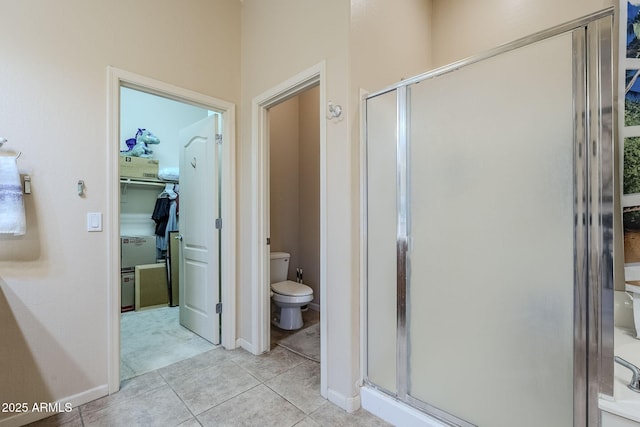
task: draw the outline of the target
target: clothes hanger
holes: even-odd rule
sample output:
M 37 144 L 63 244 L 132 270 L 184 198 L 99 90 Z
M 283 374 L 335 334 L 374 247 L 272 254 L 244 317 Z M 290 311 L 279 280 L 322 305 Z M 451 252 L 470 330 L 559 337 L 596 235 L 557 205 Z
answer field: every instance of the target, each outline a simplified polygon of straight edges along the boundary
M 170 183 L 166 184 L 165 183 L 165 187 L 158 197 L 160 198 L 164 197 L 172 199 L 174 199 L 177 197 L 177 193 L 174 190 L 175 185 Z

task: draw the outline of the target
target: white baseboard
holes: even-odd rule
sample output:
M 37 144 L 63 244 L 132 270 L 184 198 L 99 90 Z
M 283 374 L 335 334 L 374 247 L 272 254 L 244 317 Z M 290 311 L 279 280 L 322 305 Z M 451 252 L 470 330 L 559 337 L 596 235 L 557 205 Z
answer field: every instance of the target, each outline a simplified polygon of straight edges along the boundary
M 53 402 L 58 408 L 65 408 L 65 404 L 70 404 L 73 409 L 79 406 L 105 396 L 109 395 L 109 389 L 107 383 L 89 390 Z M 41 412 L 25 412 L 0 420 L 0 427 L 19 427 L 48 417 L 56 414 L 57 413 Z
M 365 386 L 361 388 L 362 408 L 393 425 L 407 427 L 447 427 L 445 424 L 430 416 L 385 394 L 370 387 Z
M 360 408 L 360 396 L 351 397 L 347 397 L 339 393 L 334 390 L 328 389 L 327 392 L 327 399 L 331 402 L 335 404 L 349 413 L 354 412 Z
M 252 354 L 256 354 L 254 351 L 254 346 L 244 339 L 239 337 L 236 341 L 236 348 L 240 347 L 244 349 Z

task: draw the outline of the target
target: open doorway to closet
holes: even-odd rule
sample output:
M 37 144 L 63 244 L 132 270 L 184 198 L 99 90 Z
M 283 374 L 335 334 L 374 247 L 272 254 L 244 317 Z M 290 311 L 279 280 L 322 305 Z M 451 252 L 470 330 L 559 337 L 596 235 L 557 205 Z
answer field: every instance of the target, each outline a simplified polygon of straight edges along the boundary
M 198 222 L 201 207 L 193 199 L 196 194 L 203 201 L 210 198 L 209 209 L 218 218 L 220 185 L 218 173 L 220 166 L 219 145 L 214 138 L 221 126 L 221 116 L 218 112 L 135 89 L 120 87 L 120 189 L 121 289 L 121 381 L 215 348 L 219 343 L 219 334 L 214 323 L 206 318 L 215 314 L 215 306 L 219 301 L 219 229 L 206 230 L 207 221 Z M 182 130 L 200 122 L 212 122 L 209 141 L 191 144 L 190 137 L 182 138 Z M 185 296 L 182 267 L 189 269 L 187 277 L 193 273 L 200 276 L 196 292 L 209 295 L 186 303 L 179 298 Z M 210 237 L 197 244 L 199 253 L 206 247 L 205 258 L 185 263 L 183 258 L 193 259 L 193 250 L 183 244 L 185 235 Z M 197 167 L 180 167 L 183 150 L 199 157 Z M 192 172 L 204 174 L 205 179 L 190 179 L 186 184 L 184 174 Z M 195 323 L 204 323 L 200 329 L 191 324 L 195 313 Z M 197 322 L 203 313 L 205 322 Z
M 110 393 L 118 390 L 120 381 L 192 356 L 221 344 L 227 348 L 235 348 L 235 272 L 234 263 L 235 239 L 232 227 L 223 227 L 234 218 L 234 108 L 233 104 L 120 70 L 110 69 L 110 134 L 112 197 L 110 229 L 112 248 L 110 252 L 113 279 L 111 293 L 110 373 L 109 378 Z M 140 151 L 140 135 L 147 135 L 152 134 L 144 149 L 153 151 L 146 157 L 135 156 L 133 145 Z M 141 168 L 127 163 L 143 162 Z

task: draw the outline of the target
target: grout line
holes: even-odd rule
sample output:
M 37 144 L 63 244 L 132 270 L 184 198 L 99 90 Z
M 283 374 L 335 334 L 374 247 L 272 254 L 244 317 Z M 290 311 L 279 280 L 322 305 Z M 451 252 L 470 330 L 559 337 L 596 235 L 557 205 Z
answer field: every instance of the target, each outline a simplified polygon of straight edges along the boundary
M 195 417 L 199 416 L 208 411 L 227 402 L 244 394 L 251 390 L 252 390 L 259 386 L 265 384 L 259 383 L 254 386 L 250 387 L 250 388 L 239 393 L 233 396 L 232 396 L 225 400 L 220 402 L 217 404 L 206 409 L 202 411 L 197 415 L 195 415 Z
M 210 410 L 239 396 L 262 385 L 290 404 L 304 415 L 303 420 L 311 416 L 268 385 L 267 382 L 272 380 L 288 372 L 306 362 L 306 358 L 300 356 L 281 346 L 276 346 L 274 350 L 279 347 L 286 352 L 296 355 L 296 359 L 297 363 L 287 366 L 285 370 L 270 378 L 264 379 L 258 377 L 248 369 L 239 364 L 236 360 L 242 355 L 240 353 L 227 359 L 215 362 L 215 364 L 223 362 L 231 362 L 236 366 L 256 380 L 257 384 L 214 405 L 196 414 L 192 411 L 179 394 L 172 386 L 161 372 L 161 370 L 186 359 L 179 360 L 161 368 L 157 368 L 121 381 L 121 383 L 131 381 L 138 377 L 155 372 L 162 380 L 163 384 L 149 389 L 132 397 L 137 398 L 153 391 L 163 386 L 167 386 L 181 402 L 193 419 L 200 425 L 202 425 L 198 417 L 205 412 Z M 85 426 L 84 414 L 80 405 L 78 409 L 82 426 Z M 230 351 L 219 346 L 212 348 L 201 353 L 218 349 L 221 351 Z M 103 409 L 112 405 L 106 405 Z M 259 356 L 250 355 L 254 358 Z M 200 354 L 191 357 L 196 357 Z
M 82 427 L 85 427 L 84 419 L 83 414 L 81 408 L 82 405 L 80 405 L 77 407 Z
M 173 392 L 183 405 L 185 407 L 189 414 L 191 414 L 192 418 L 195 419 L 198 424 L 202 426 L 202 425 L 197 417 L 191 410 L 187 404 L 184 401 L 177 391 L 176 391 L 162 374 L 159 369 L 157 370 L 156 370 L 158 374 L 162 379 L 170 390 Z M 187 421 L 189 420 L 184 420 L 183 423 Z

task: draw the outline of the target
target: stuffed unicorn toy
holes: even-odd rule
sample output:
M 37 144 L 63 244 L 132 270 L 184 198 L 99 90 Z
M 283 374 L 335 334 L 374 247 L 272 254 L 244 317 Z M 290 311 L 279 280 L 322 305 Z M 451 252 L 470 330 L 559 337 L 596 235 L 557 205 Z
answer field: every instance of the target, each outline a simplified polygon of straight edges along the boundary
M 160 142 L 159 138 L 146 129 L 138 129 L 135 138 L 126 139 L 128 150 L 121 151 L 121 155 L 148 158 L 152 157 L 153 152 L 148 145 L 152 145 L 159 144 Z

